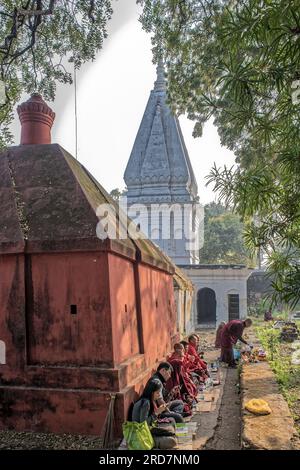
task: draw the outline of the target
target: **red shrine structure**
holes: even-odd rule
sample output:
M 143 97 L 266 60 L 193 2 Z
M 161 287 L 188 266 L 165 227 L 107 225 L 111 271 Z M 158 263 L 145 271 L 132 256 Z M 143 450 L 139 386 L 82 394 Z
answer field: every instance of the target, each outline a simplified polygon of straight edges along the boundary
M 4 353 L 0 362 L 0 429 L 7 429 L 94 435 L 100 434 L 107 412 L 111 395 L 115 395 L 115 417 L 120 434 L 122 421 L 126 420 L 128 407 L 151 373 L 157 362 L 165 358 L 177 336 L 173 286 L 174 265 L 149 240 L 117 239 L 100 240 L 96 234 L 97 219 L 96 210 L 101 203 L 114 203 L 104 189 L 84 167 L 59 145 L 51 143 L 51 129 L 55 115 L 39 94 L 35 94 L 17 108 L 22 126 L 21 145 L 8 148 L 0 153 L 0 340 Z

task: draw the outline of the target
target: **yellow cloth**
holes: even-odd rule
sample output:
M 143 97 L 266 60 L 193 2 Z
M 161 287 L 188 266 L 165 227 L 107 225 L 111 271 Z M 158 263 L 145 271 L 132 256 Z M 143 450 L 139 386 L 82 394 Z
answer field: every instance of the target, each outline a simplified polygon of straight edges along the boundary
M 260 415 L 266 415 L 271 413 L 272 411 L 270 407 L 267 402 L 261 399 L 251 399 L 246 403 L 245 408 L 247 410 L 255 414 Z

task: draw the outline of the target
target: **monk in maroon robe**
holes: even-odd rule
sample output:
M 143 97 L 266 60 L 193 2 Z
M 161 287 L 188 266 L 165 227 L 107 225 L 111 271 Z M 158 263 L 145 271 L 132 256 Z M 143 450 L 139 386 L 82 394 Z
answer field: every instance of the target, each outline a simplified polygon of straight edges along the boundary
M 177 342 L 174 346 L 174 351 L 172 355 L 168 358 L 168 362 L 172 365 L 173 371 L 171 377 L 166 384 L 166 388 L 171 391 L 175 387 L 179 387 L 180 391 L 180 397 L 184 402 L 189 396 L 193 401 L 197 395 L 197 389 L 190 376 L 185 366 L 185 357 L 184 346 Z
M 221 338 L 221 361 L 225 362 L 231 367 L 236 367 L 234 359 L 233 346 L 239 339 L 243 344 L 248 344 L 246 340 L 242 338 L 243 332 L 245 327 L 250 327 L 252 323 L 251 319 L 248 318 L 244 320 L 232 320 L 226 324 L 222 331 Z
M 194 356 L 189 354 L 189 343 L 186 341 L 181 341 L 180 344 L 182 344 L 184 347 L 184 367 L 187 372 L 190 373 L 190 371 L 193 371 L 195 367 L 194 367 L 193 363 L 194 359 Z
M 200 381 L 205 381 L 208 377 L 209 375 L 207 370 L 207 366 L 206 362 L 201 359 L 200 359 L 199 355 L 197 351 L 197 338 L 193 335 L 192 335 L 187 339 L 189 340 L 188 353 L 187 351 L 188 358 L 186 361 L 186 365 L 188 372 L 197 374 L 200 378 Z
M 202 370 L 207 371 L 207 366 L 206 362 L 201 359 L 199 355 L 197 350 L 198 344 L 198 338 L 196 335 L 192 335 L 187 339 L 189 340 L 188 353 L 193 359 L 192 360 L 193 365 Z
M 183 340 L 179 343 L 182 344 L 184 347 L 185 358 L 187 355 L 189 343 L 186 341 Z

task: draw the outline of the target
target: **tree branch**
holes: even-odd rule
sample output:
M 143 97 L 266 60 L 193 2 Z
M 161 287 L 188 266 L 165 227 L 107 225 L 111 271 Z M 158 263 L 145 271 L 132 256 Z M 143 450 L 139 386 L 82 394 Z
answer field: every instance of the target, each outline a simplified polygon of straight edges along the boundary
M 26 8 L 24 9 L 18 9 L 17 12 L 19 15 L 28 16 L 41 16 L 54 14 L 53 13 L 56 0 L 50 0 L 49 8 L 45 10 L 38 9 L 34 10 Z
M 93 16 L 95 6 L 95 2 L 94 0 L 90 0 L 90 4 L 88 12 L 88 16 L 94 24 L 95 20 L 94 15 Z

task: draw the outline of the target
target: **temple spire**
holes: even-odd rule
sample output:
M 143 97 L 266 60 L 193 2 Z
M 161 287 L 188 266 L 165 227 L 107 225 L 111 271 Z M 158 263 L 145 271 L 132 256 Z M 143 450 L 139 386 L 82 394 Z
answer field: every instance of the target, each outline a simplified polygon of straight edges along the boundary
M 161 203 L 170 202 L 181 203 L 193 201 L 197 195 L 197 185 L 195 177 L 177 117 L 172 112 L 167 103 L 167 81 L 165 77 L 163 62 L 159 61 L 157 68 L 157 77 L 149 98 L 133 147 L 124 175 L 125 182 L 128 189 L 127 196 L 129 203 L 153 203 L 157 201 Z
M 166 90 L 166 86 L 165 73 L 163 62 L 161 59 L 158 63 L 157 68 L 157 78 L 154 84 L 154 91 L 164 91 Z

